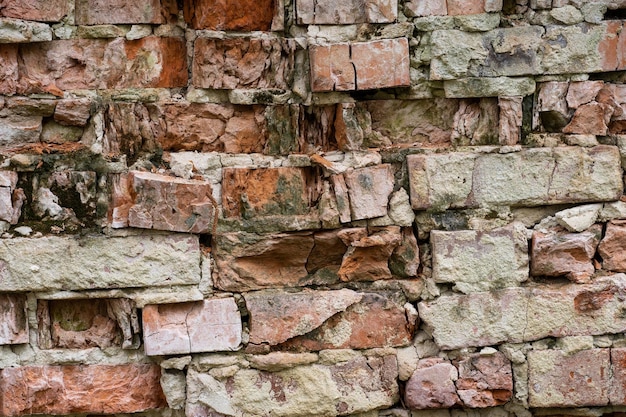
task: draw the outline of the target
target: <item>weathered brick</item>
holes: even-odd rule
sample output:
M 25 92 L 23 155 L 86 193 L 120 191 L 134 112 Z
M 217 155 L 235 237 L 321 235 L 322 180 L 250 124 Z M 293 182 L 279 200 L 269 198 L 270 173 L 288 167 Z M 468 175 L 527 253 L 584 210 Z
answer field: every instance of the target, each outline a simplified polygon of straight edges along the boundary
M 414 209 L 439 209 L 496 205 L 520 205 L 533 206 L 549 204 L 573 203 L 617 200 L 622 193 L 621 164 L 617 148 L 609 146 L 597 146 L 592 148 L 564 147 L 549 149 L 544 148 L 530 149 L 508 154 L 484 154 L 456 153 L 437 155 L 411 155 L 407 157 L 412 205 Z
M 298 24 L 343 24 L 366 23 L 387 23 L 394 22 L 397 18 L 397 10 L 398 6 L 396 0 L 350 0 L 345 2 L 339 3 L 327 0 L 298 0 L 296 3 L 296 14 Z
M 459 375 L 456 382 L 457 394 L 465 406 L 471 408 L 481 408 L 498 406 L 506 403 L 512 398 L 513 390 L 513 378 L 511 364 L 502 352 L 497 352 L 492 354 L 473 354 L 453 362 L 458 369 Z
M 432 262 L 432 275 L 435 282 L 455 284 L 454 288 L 460 292 L 467 293 L 500 289 L 507 287 L 516 286 L 528 279 L 528 246 L 525 227 L 519 223 L 503 228 L 495 229 L 489 232 L 473 231 L 431 231 Z
M 29 342 L 29 330 L 26 307 L 26 296 L 21 294 L 0 294 L 0 345 L 19 344 Z
M 142 316 L 143 320 L 144 348 L 147 355 L 165 355 L 237 350 L 241 342 L 242 330 L 241 317 L 236 304 L 233 298 L 222 298 L 186 303 L 154 305 L 148 305 L 144 307 Z
M 177 9 L 176 2 L 171 0 L 150 0 L 139 3 L 130 3 L 123 0 L 77 0 L 75 13 L 76 15 L 76 23 L 80 25 L 125 24 L 160 24 L 167 23 L 168 17 L 177 15 Z
M 194 56 L 192 68 L 192 82 L 195 87 L 217 89 L 258 88 L 289 89 L 293 78 L 296 44 L 293 39 L 254 39 L 248 38 L 220 39 L 197 38 L 194 45 Z
M 611 362 L 609 349 L 591 349 L 568 355 L 558 350 L 552 350 L 532 351 L 528 353 L 529 403 L 530 407 L 566 407 L 603 406 L 609 404 L 610 374 Z
M 155 286 L 167 286 L 181 284 L 197 284 L 200 279 L 200 249 L 197 235 L 154 235 L 118 237 L 92 236 L 78 237 L 44 237 L 35 239 L 21 238 L 0 241 L 0 291 L 73 290 L 103 288 L 121 288 Z
M 485 0 L 447 0 L 447 5 L 448 15 L 469 15 L 476 14 L 485 13 Z
M 344 254 L 338 274 L 342 281 L 374 281 L 393 278 L 388 263 L 395 249 L 401 244 L 402 238 L 399 226 L 387 226 L 389 227 L 373 228 L 368 235 L 367 230 L 358 228 L 341 230 L 338 234 L 348 248 Z
M 393 190 L 393 174 L 390 164 L 377 165 L 379 166 L 361 168 L 347 171 L 344 175 L 345 182 L 347 186 L 350 203 L 350 208 L 352 220 L 357 220 L 368 219 L 383 216 L 387 214 L 387 208 L 390 194 Z
M 52 92 L 58 95 L 59 90 L 84 89 L 140 88 L 158 87 L 167 88 L 187 86 L 187 72 L 185 48 L 183 38 L 150 37 L 129 41 L 119 38 L 113 40 L 91 39 L 58 40 L 33 44 L 23 44 L 19 46 L 16 55 L 11 46 L 3 46 L 2 57 L 9 62 L 9 68 L 13 68 L 12 57 L 20 57 L 17 71 L 10 69 L 2 83 L 4 93 L 11 94 L 16 93 L 27 94 L 45 92 Z
M 407 8 L 413 16 L 419 17 L 426 16 L 444 16 L 448 14 L 447 7 L 447 0 L 413 0 L 405 3 L 405 8 Z
M 416 369 L 407 383 L 405 393 L 405 400 L 406 404 L 409 408 L 418 410 L 425 409 L 448 408 L 453 407 L 461 402 L 456 392 L 455 382 L 458 378 L 458 371 L 451 363 L 439 358 L 426 358 L 419 361 Z
M 391 39 L 349 44 L 314 45 L 310 47 L 311 77 L 311 89 L 316 92 L 362 90 L 406 86 L 410 85 L 408 54 L 408 40 L 404 38 Z
M 18 45 L 10 44 L 0 44 L 0 94 L 10 95 L 16 92 L 19 75 L 18 74 Z
M 26 197 L 22 189 L 17 187 L 18 176 L 16 172 L 12 171 L 0 171 L 0 221 L 4 221 L 13 224 L 17 224 L 21 215 L 22 206 L 26 198 Z
M 54 119 L 62 125 L 75 126 L 85 126 L 91 114 L 92 101 L 87 98 L 80 98 L 76 99 L 71 99 L 61 100 L 56 104 L 54 112 Z
M 10 114 L 5 117 L 0 117 L 0 147 L 17 147 L 32 143 L 36 143 L 40 141 L 40 137 L 43 128 L 41 116 L 23 116 L 15 114 Z
M 547 233 L 535 231 L 532 238 L 531 253 L 531 274 L 535 276 L 565 276 L 572 281 L 581 283 L 588 282 L 595 270 L 592 260 L 596 253 L 602 229 L 599 225 L 581 233 L 568 233 L 555 231 Z
M 612 377 L 609 390 L 609 396 L 610 404 L 615 405 L 626 405 L 626 348 L 614 348 L 610 350 Z
M 160 366 L 151 364 L 126 364 L 128 365 L 32 366 L 6 368 L 0 371 L 0 411 L 3 416 L 9 417 L 34 414 L 62 414 L 85 413 L 105 414 L 130 413 L 165 407 L 167 404 L 159 383 Z
M 65 0 L 25 0 L 21 1 L 15 0 L 5 0 L 0 3 L 0 16 L 28 20 L 48 22 L 55 22 L 59 21 L 68 13 L 69 3 Z
M 308 198 L 307 171 L 301 168 L 281 167 L 279 168 L 260 168 L 256 169 L 240 168 L 223 168 L 222 201 L 225 216 L 247 218 L 272 215 L 298 215 L 307 214 L 312 206 Z
M 603 268 L 611 271 L 622 272 L 626 272 L 626 254 L 623 249 L 626 242 L 626 220 L 613 220 L 608 223 L 604 238 L 602 239 L 598 248 L 599 252 L 603 260 Z
M 187 372 L 187 393 L 186 412 L 191 415 L 210 415 L 216 413 L 235 415 L 311 415 L 321 416 L 348 415 L 386 408 L 392 405 L 399 399 L 397 380 L 397 365 L 395 354 L 381 357 L 369 357 L 360 356 L 340 363 L 328 365 L 315 364 L 295 367 L 290 369 L 274 372 L 261 371 L 253 369 L 242 369 L 224 380 L 219 380 L 206 373 L 200 373 L 192 369 Z
M 272 29 L 272 22 L 278 12 L 278 8 L 280 3 L 275 0 L 239 0 L 235 1 L 217 0 L 185 0 L 183 4 L 183 8 L 185 20 L 193 29 L 201 29 L 235 31 L 268 31 Z
M 436 343 L 441 349 L 454 349 L 471 346 L 490 346 L 506 341 L 514 343 L 532 341 L 547 337 L 556 337 L 621 333 L 626 329 L 626 319 L 621 317 L 621 301 L 626 287 L 626 275 L 618 274 L 608 277 L 598 278 L 591 284 L 573 284 L 557 288 L 546 286 L 539 286 L 532 288 L 516 288 L 465 295 L 444 295 L 433 301 L 425 301 L 418 304 L 420 318 L 432 332 Z M 467 324 L 470 316 L 471 323 Z
M 186 180 L 181 178 L 147 172 L 130 171 L 128 181 L 128 198 L 117 198 L 125 204 L 113 208 L 117 211 L 115 228 L 121 226 L 120 221 L 124 222 L 122 213 L 128 213 L 127 222 L 128 226 L 132 227 L 193 233 L 210 233 L 216 225 L 217 205 L 212 196 L 212 187 L 208 182 L 199 180 Z

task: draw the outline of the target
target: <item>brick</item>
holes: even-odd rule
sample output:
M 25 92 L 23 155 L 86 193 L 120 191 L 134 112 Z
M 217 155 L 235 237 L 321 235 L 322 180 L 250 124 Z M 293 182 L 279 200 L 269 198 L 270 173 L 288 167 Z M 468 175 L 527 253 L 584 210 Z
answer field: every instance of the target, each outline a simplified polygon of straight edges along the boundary
M 192 68 L 192 82 L 195 87 L 214 89 L 258 88 L 278 89 L 289 90 L 293 78 L 296 44 L 294 39 L 254 39 L 248 38 L 220 39 L 197 38 L 194 44 L 194 56 Z
M 253 292 L 244 294 L 247 309 L 250 313 L 250 343 L 259 345 L 260 344 L 277 345 L 295 337 L 311 332 L 320 326 L 331 317 L 345 310 L 350 306 L 361 301 L 363 295 L 347 289 L 332 291 L 312 291 L 297 293 L 290 293 L 270 291 Z
M 9 114 L 5 117 L 0 117 L 0 146 L 5 148 L 10 147 L 18 147 L 27 144 L 39 142 L 43 127 L 41 116 L 23 116 L 16 114 Z
M 581 105 L 589 103 L 594 100 L 600 91 L 604 86 L 604 81 L 584 81 L 582 82 L 575 82 L 569 83 L 566 99 L 568 106 L 573 109 L 578 109 Z
M 44 23 L 32 22 L 10 18 L 0 18 L 0 43 L 15 43 L 38 42 L 48 41 L 52 40 L 52 31 L 49 25 Z
M 62 125 L 75 126 L 85 126 L 90 117 L 91 113 L 92 101 L 87 98 L 79 98 L 77 99 L 72 99 L 60 100 L 57 104 L 54 111 L 54 119 Z
M 222 204 L 225 216 L 247 218 L 272 215 L 300 215 L 307 214 L 311 207 L 311 203 L 308 199 L 307 172 L 303 168 L 281 167 L 279 168 L 260 168 L 256 169 L 240 168 L 224 168 L 222 184 Z
M 311 76 L 311 88 L 313 92 L 336 91 L 350 91 L 356 89 L 356 73 L 350 59 L 350 45 L 346 43 L 341 44 L 323 45 L 311 45 L 309 48 L 309 53 Z
M 433 301 L 418 303 L 420 318 L 433 333 L 435 341 L 440 348 L 445 350 L 473 346 L 491 346 L 506 341 L 513 343 L 533 341 L 547 337 L 612 334 L 623 332 L 626 327 L 626 319 L 620 318 L 621 301 L 626 283 L 626 276 L 620 274 L 607 277 L 597 278 L 590 284 L 572 284 L 557 288 L 546 286 L 538 286 L 534 288 L 515 288 L 464 295 L 444 295 Z M 469 326 L 468 317 L 473 317 Z
M 511 363 L 501 351 L 491 354 L 473 354 L 454 362 L 458 369 L 459 376 L 456 382 L 457 392 L 464 406 L 471 408 L 481 408 L 498 406 L 506 404 L 513 396 L 513 377 Z
M 128 225 L 132 227 L 193 233 L 210 233 L 215 227 L 215 216 L 217 216 L 217 205 L 212 196 L 212 187 L 207 181 L 197 180 L 186 180 L 181 178 L 147 172 L 131 171 L 129 177 L 130 194 L 133 198 L 128 209 Z
M 16 91 L 19 76 L 18 73 L 18 46 L 10 44 L 0 44 L 0 94 L 10 95 Z
M 448 15 L 454 16 L 455 15 L 469 15 L 485 13 L 485 0 L 447 0 Z
M 464 293 L 468 293 L 501 289 L 506 287 L 517 286 L 528 279 L 528 246 L 525 227 L 519 223 L 503 228 L 495 229 L 489 232 L 469 231 L 431 231 L 432 260 L 432 276 L 435 282 L 446 283 L 453 283 L 456 290 Z
M 272 0 L 263 0 L 259 1 L 249 0 L 225 1 L 227 0 L 184 0 L 183 7 L 185 21 L 195 29 L 223 30 L 228 31 L 268 31 L 272 29 L 272 22 L 278 12 L 278 8 L 279 2 Z
M 408 41 L 405 37 L 396 39 L 373 41 L 365 43 L 354 43 L 351 47 L 351 55 L 356 74 L 356 90 L 364 90 L 406 86 L 410 86 L 409 65 L 409 54 Z
M 25 291 L 70 290 L 105 288 L 121 288 L 197 284 L 200 279 L 200 249 L 197 235 L 158 235 L 150 235 L 119 237 L 92 236 L 76 237 L 67 237 L 17 238 L 0 241 L 0 291 Z
M 28 366 L 3 369 L 0 373 L 0 412 L 7 417 L 35 414 L 59 414 L 90 413 L 101 414 L 130 413 L 165 407 L 167 405 L 159 383 L 160 366 L 151 364 L 128 364 L 115 366 L 101 365 L 59 366 Z
M 296 3 L 296 14 L 298 24 L 343 24 L 366 23 L 389 23 L 394 22 L 397 18 L 397 1 L 393 0 L 365 0 L 367 1 L 351 0 L 340 3 L 327 0 L 298 0 Z
M 282 343 L 274 348 L 281 350 L 310 351 L 318 351 L 328 349 L 362 349 L 406 346 L 411 343 L 413 330 L 416 323 L 410 322 L 409 314 L 403 305 L 404 301 L 402 296 L 397 293 L 383 292 L 381 293 L 357 293 L 363 298 L 358 302 L 352 304 L 343 311 L 331 317 L 318 327 L 307 333 L 297 336 Z M 301 320 L 309 315 L 300 316 Z M 378 329 L 372 333 L 373 328 Z
M 508 154 L 485 154 L 455 153 L 440 155 L 411 155 L 407 157 L 412 208 L 417 209 L 437 209 L 499 205 L 520 205 L 533 206 L 549 204 L 576 203 L 617 200 L 622 193 L 621 168 L 617 148 L 609 146 L 597 146 L 592 148 L 564 147 L 549 149 L 530 149 Z
M 12 171 L 0 171 L 0 221 L 4 221 L 13 224 L 17 224 L 21 215 L 22 206 L 26 198 L 26 197 L 22 189 L 17 187 L 18 176 L 16 172 Z
M 612 374 L 612 378 L 609 390 L 609 396 L 610 404 L 615 405 L 626 405 L 626 349 L 622 348 L 614 348 L 610 350 L 610 354 Z
M 362 90 L 406 86 L 410 85 L 408 53 L 408 40 L 404 38 L 391 39 L 349 44 L 314 45 L 310 47 L 311 77 L 311 87 L 314 92 Z
M 228 415 L 314 415 L 318 416 L 335 415 L 349 415 L 391 407 L 399 398 L 397 380 L 397 365 L 395 354 L 376 357 L 367 357 L 361 356 L 338 363 L 325 365 L 319 364 L 305 365 L 275 372 L 260 371 L 253 369 L 242 369 L 222 380 L 214 378 L 209 373 L 200 373 L 192 369 L 187 372 L 187 394 L 186 413 L 193 415 L 210 415 L 215 412 Z
M 184 40 L 180 38 L 150 37 L 129 41 L 119 38 L 113 40 L 91 39 L 58 40 L 33 44 L 24 44 L 19 47 L 17 55 L 19 59 L 17 84 L 12 92 L 8 89 L 13 84 L 4 82 L 6 93 L 27 94 L 45 92 L 53 92 L 57 94 L 59 90 L 86 89 L 139 88 L 165 88 L 182 87 L 187 85 L 187 72 Z M 64 62 L 63 70 L 60 71 L 58 62 Z M 124 63 L 121 68 L 119 61 Z
M 455 382 L 458 377 L 458 371 L 452 364 L 440 358 L 428 358 L 419 360 L 416 369 L 407 383 L 405 393 L 405 403 L 409 408 L 418 410 L 425 409 L 449 408 L 461 403 L 456 391 Z
M 177 15 L 177 10 L 176 3 L 169 0 L 150 0 L 139 3 L 129 3 L 123 0 L 76 0 L 76 24 L 81 25 L 126 24 L 160 24 L 167 23 L 167 17 Z
M 417 17 L 428 16 L 446 16 L 448 13 L 446 0 L 415 0 L 405 3 L 405 7 L 410 11 L 412 15 Z
M 15 0 L 4 0 L 0 5 L 0 16 L 28 20 L 48 22 L 59 22 L 68 12 L 68 2 L 64 0 L 25 0 L 21 1 Z
M 562 129 L 563 133 L 578 134 L 600 135 L 604 135 L 608 134 L 608 126 L 613 110 L 607 105 L 595 102 L 582 105 L 576 109 L 576 111 L 569 124 Z
M 520 140 L 523 115 L 522 96 L 518 97 L 498 97 L 498 105 L 500 113 L 499 130 L 499 143 L 502 145 L 509 146 L 516 145 Z
M 361 168 L 347 171 L 344 175 L 345 182 L 347 186 L 350 203 L 350 208 L 352 220 L 359 220 L 380 217 L 386 215 L 390 195 L 393 190 L 393 175 L 390 164 L 383 164 L 378 166 Z
M 144 348 L 147 355 L 167 355 L 236 350 L 241 343 L 242 331 L 241 315 L 233 298 L 222 298 L 187 303 L 152 305 L 144 306 L 142 317 L 143 321 Z
M 528 353 L 528 366 L 529 406 L 534 407 L 565 407 L 604 406 L 609 404 L 610 374 L 611 363 L 609 349 L 591 349 L 568 355 L 558 350 L 532 351 Z
M 626 220 L 612 220 L 607 225 L 604 238 L 602 239 L 598 248 L 599 253 L 603 260 L 603 268 L 610 271 L 622 272 L 626 272 L 626 253 L 624 253 L 623 248 L 626 243 Z
M 602 231 L 602 227 L 598 225 L 582 233 L 568 233 L 555 231 L 546 233 L 535 231 L 532 238 L 531 253 L 531 275 L 536 276 L 548 276 L 553 277 L 564 276 L 574 282 L 582 283 L 588 282 L 595 271 L 593 261 Z
M 29 330 L 26 303 L 26 296 L 21 294 L 0 294 L 0 345 L 4 345 L 29 343 Z

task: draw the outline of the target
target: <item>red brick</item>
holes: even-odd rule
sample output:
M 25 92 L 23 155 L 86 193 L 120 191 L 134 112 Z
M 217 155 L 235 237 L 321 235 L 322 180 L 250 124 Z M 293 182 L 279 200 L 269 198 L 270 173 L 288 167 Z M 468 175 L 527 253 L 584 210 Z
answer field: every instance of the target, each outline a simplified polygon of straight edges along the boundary
M 194 87 L 215 89 L 260 88 L 289 89 L 293 77 L 296 45 L 295 41 L 291 39 L 253 39 L 249 38 L 221 39 L 198 38 L 195 42 L 192 72 L 192 79 Z
M 425 16 L 444 16 L 448 14 L 447 9 L 447 4 L 446 0 L 415 0 L 410 2 L 405 3 L 405 7 L 409 9 L 412 13 L 414 15 L 418 17 Z
M 0 345 L 29 343 L 29 332 L 26 308 L 26 296 L 21 294 L 0 294 Z
M 600 243 L 598 249 L 603 261 L 603 268 L 611 271 L 622 272 L 626 272 L 626 251 L 624 251 L 624 247 L 626 247 L 626 220 L 614 220 L 608 223 L 604 237 Z
M 129 2 L 125 0 L 76 0 L 76 23 L 80 25 L 123 24 L 162 24 L 167 22 L 170 15 L 177 16 L 177 8 L 176 1 L 170 0 L 147 0 L 139 2 Z
M 626 348 L 615 348 L 611 350 L 612 379 L 611 383 L 609 396 L 611 405 L 626 405 Z
M 598 48 L 599 55 L 602 59 L 601 66 L 603 71 L 614 71 L 624 64 L 623 60 L 624 56 L 622 51 L 618 49 L 624 41 L 620 35 L 623 24 L 621 21 L 611 20 L 606 23 L 606 32 L 604 38 L 599 41 Z
M 356 74 L 356 90 L 364 90 L 393 87 L 410 86 L 409 63 L 409 55 L 408 40 L 405 38 L 398 38 L 351 44 L 351 55 Z
M 348 91 L 356 89 L 356 76 L 354 68 L 350 60 L 350 45 L 346 43 L 321 46 L 317 45 L 310 46 L 309 49 L 311 72 L 311 88 L 313 92 L 336 91 Z
M 223 298 L 186 303 L 155 305 L 147 305 L 143 310 L 144 349 L 147 355 L 165 355 L 236 350 L 241 342 L 242 330 L 241 317 L 236 304 L 233 298 Z
M 397 17 L 397 1 L 391 0 L 350 0 L 339 2 L 332 0 L 298 0 L 295 5 L 298 24 L 343 24 L 366 23 L 387 23 L 394 22 Z
M 407 383 L 405 393 L 405 403 L 408 408 L 415 409 L 426 409 L 449 408 L 461 402 L 456 392 L 455 382 L 458 377 L 458 371 L 453 365 L 441 358 L 427 358 L 419 361 L 416 370 Z
M 307 172 L 300 168 L 282 167 L 280 168 L 261 168 L 257 169 L 237 168 L 224 168 L 222 186 L 222 202 L 225 217 L 238 217 L 247 218 L 271 215 L 298 215 L 307 214 L 310 209 L 306 180 Z
M 390 165 L 384 164 L 376 166 L 360 168 L 348 171 L 344 173 L 345 182 L 347 186 L 350 202 L 350 208 L 352 220 L 358 220 L 369 219 L 379 217 L 386 215 L 389 201 L 389 197 L 393 190 L 394 184 L 393 173 Z
M 18 80 L 18 46 L 11 44 L 2 44 L 0 47 L 0 94 L 10 95 L 16 92 Z
M 114 40 L 88 39 L 59 40 L 55 41 L 20 45 L 18 52 L 19 59 L 17 92 L 24 94 L 47 92 L 57 93 L 61 90 L 81 89 L 144 88 L 160 88 L 183 87 L 187 85 L 186 49 L 184 40 L 180 38 L 147 37 L 134 41 L 126 41 L 120 37 Z M 17 91 L 8 91 L 10 84 L 3 83 L 8 94 Z
M 528 364 L 529 406 L 534 407 L 570 407 L 593 406 L 604 406 L 609 404 L 608 392 L 610 387 L 610 354 L 609 349 L 591 349 L 568 355 L 558 350 L 532 351 L 528 353 Z
M 102 414 L 131 413 L 152 409 L 161 408 L 167 406 L 160 384 L 160 366 L 151 364 L 128 364 L 115 366 L 99 365 L 59 366 L 29 366 L 3 369 L 0 373 L 0 414 L 9 417 L 34 414 L 55 414 L 88 413 Z
M 468 15 L 485 13 L 485 0 L 447 0 L 448 15 Z
M 389 266 L 389 260 L 395 248 L 401 244 L 402 238 L 400 231 L 400 227 L 394 226 L 390 226 L 375 230 L 368 236 L 364 228 L 363 231 L 364 236 L 347 234 L 342 235 L 342 232 L 348 232 L 355 229 L 350 229 L 340 232 L 341 236 L 348 248 L 343 258 L 338 274 L 342 281 L 374 281 L 393 278 Z
M 69 2 L 66 0 L 2 0 L 0 3 L 0 16 L 28 20 L 48 22 L 56 22 L 61 20 L 68 12 L 68 6 Z
M 134 197 L 128 213 L 128 224 L 132 227 L 193 233 L 209 233 L 213 230 L 217 204 L 213 201 L 211 185 L 207 182 L 199 180 L 187 180 L 180 178 L 146 172 L 132 171 L 129 177 L 131 190 L 130 195 Z
M 222 30 L 229 31 L 267 31 L 271 30 L 272 22 L 276 13 L 276 9 L 279 2 L 276 0 L 238 0 L 234 1 L 222 0 L 184 0 L 184 14 L 185 20 L 192 28 L 197 29 Z

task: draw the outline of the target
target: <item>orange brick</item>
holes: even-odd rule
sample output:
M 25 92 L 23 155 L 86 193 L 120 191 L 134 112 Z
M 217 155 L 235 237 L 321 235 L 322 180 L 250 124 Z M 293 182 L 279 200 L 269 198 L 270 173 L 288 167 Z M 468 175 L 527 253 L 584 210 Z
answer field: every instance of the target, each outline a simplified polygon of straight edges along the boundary
M 224 0 L 184 0 L 184 13 L 185 21 L 195 29 L 223 30 L 252 31 L 267 31 L 271 30 L 272 22 L 276 12 L 277 0 L 238 0 L 234 1 Z

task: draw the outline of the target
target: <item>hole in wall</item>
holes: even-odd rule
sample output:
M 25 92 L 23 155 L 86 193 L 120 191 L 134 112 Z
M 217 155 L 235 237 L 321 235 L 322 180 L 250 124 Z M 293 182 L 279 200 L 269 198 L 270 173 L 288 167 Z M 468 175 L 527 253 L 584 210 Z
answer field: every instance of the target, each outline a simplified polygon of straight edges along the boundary
M 617 9 L 609 9 L 604 15 L 604 20 L 622 20 L 626 19 L 626 8 L 619 8 Z

